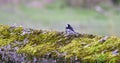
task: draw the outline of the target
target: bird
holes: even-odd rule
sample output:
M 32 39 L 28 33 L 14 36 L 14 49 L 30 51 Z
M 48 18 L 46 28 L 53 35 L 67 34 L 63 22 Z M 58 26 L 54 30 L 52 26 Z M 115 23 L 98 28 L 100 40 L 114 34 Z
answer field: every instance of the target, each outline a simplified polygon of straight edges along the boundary
M 76 33 L 73 28 L 70 24 L 67 24 L 66 29 L 66 34 L 71 35 L 77 34 Z

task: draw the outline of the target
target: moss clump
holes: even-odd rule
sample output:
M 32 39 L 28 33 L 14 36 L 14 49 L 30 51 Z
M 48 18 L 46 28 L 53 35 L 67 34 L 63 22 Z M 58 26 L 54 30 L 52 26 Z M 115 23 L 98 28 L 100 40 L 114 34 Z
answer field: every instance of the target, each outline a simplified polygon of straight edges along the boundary
M 102 36 L 91 35 L 87 34 L 79 34 L 77 37 L 76 35 L 66 36 L 67 35 L 63 32 L 52 31 L 38 30 L 28 29 L 20 27 L 12 27 L 4 25 L 0 25 L 0 46 L 1 48 L 7 46 L 11 46 L 10 52 L 11 50 L 17 53 L 18 54 L 23 54 L 25 55 L 27 60 L 23 62 L 27 62 L 28 59 L 29 61 L 30 59 L 32 63 L 34 59 L 37 58 L 37 59 L 36 62 L 37 60 L 42 61 L 38 58 L 47 58 L 45 59 L 52 58 L 54 61 L 55 59 L 57 63 L 64 63 L 64 62 L 68 63 L 73 62 L 92 63 L 119 63 L 120 57 L 119 53 L 120 47 L 120 38 L 113 36 L 108 37 L 103 43 L 99 42 L 100 39 L 102 39 Z M 0 59 L 2 61 L 7 61 L 2 59 L 2 53 L 0 53 L 1 54 Z M 13 50 L 17 48 L 17 50 Z

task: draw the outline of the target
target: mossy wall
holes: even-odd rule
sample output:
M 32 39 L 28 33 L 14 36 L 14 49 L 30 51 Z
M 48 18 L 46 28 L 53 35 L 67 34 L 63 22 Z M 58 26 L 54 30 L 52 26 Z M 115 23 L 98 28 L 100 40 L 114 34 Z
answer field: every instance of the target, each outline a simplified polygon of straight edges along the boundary
M 35 30 L 27 28 L 11 26 L 4 25 L 0 25 L 0 62 L 7 63 L 22 63 L 20 62 L 26 63 L 30 62 L 31 63 L 120 63 L 120 57 L 119 53 L 120 47 L 120 38 L 115 36 L 110 36 L 102 42 L 99 41 L 105 37 L 101 36 L 85 34 L 71 35 L 69 36 L 67 35 L 63 32 L 52 31 L 40 30 Z

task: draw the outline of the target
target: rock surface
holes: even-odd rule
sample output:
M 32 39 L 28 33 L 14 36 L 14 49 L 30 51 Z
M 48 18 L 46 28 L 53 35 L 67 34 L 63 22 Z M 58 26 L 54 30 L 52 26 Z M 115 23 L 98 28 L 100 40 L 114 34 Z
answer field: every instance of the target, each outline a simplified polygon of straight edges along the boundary
M 36 30 L 27 28 L 17 27 L 13 27 L 5 25 L 0 25 L 0 63 L 120 63 L 120 57 L 119 53 L 120 47 L 120 38 L 115 36 L 109 36 L 103 43 L 99 42 L 105 36 L 101 36 L 86 34 L 72 35 L 68 36 L 63 32 L 52 31 L 40 30 Z

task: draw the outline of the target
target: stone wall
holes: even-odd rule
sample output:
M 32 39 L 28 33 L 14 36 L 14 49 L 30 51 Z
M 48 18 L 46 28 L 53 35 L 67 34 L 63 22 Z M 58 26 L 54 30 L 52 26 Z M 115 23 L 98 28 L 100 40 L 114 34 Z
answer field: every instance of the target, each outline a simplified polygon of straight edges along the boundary
M 78 32 L 78 35 L 66 35 L 66 33 L 64 32 L 50 31 L 42 30 L 38 30 L 27 28 L 20 27 L 14 26 L 0 25 L 0 63 L 120 63 L 120 52 L 119 54 L 120 46 L 120 38 L 115 36 L 100 36 L 88 34 L 79 34 Z

